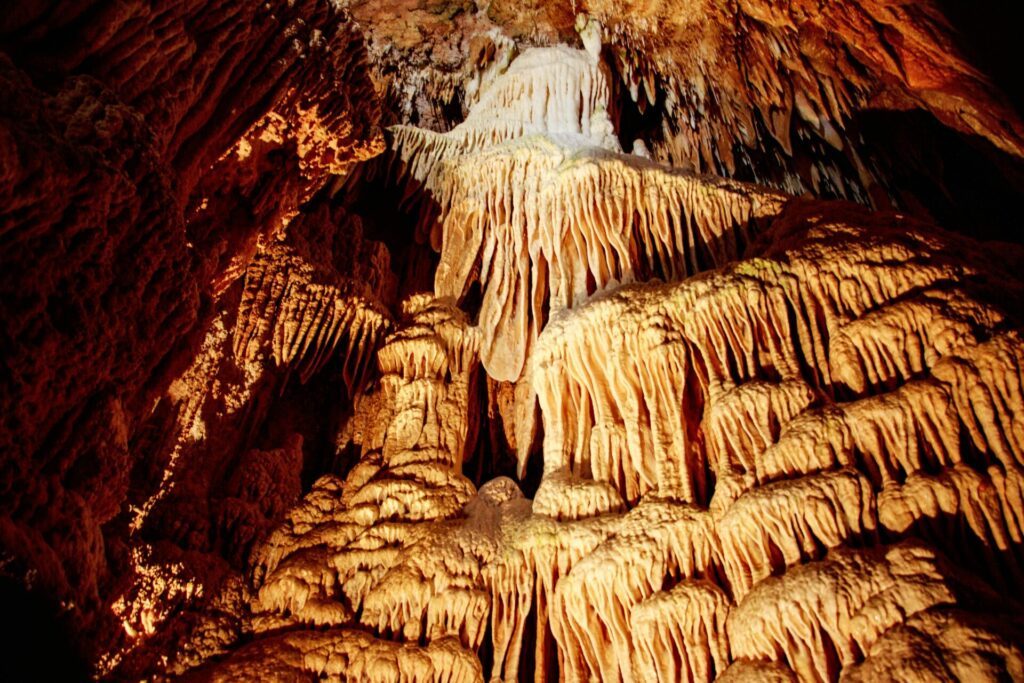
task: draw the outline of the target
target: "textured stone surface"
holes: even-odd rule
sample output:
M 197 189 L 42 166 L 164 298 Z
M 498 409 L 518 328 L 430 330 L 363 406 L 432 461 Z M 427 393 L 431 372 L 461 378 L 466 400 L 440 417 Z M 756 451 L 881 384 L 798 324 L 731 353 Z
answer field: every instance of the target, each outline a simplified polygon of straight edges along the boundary
M 106 614 L 131 552 L 125 546 L 130 502 L 161 481 L 147 476 L 167 455 L 159 443 L 146 443 L 145 424 L 172 379 L 191 363 L 203 335 L 215 333 L 218 299 L 242 273 L 261 236 L 272 237 L 327 178 L 381 148 L 373 90 L 365 76 L 364 48 L 344 15 L 328 2 L 272 3 L 242 8 L 224 2 L 104 3 L 91 8 L 60 3 L 22 3 L 0 21 L 0 67 L 4 96 L 0 115 L 1 221 L 4 243 L 1 270 L 3 332 L 2 435 L 3 496 L 0 511 L 5 567 L 59 602 L 76 627 L 93 627 L 96 648 L 110 634 Z
M 1022 247 L 972 239 L 971 211 L 1012 221 L 1024 128 L 1005 98 L 972 63 L 956 29 L 934 3 L 574 2 L 435 1 L 129 2 L 25 2 L 0 18 L 0 313 L 3 317 L 0 407 L 0 580 L 51 634 L 26 628 L 3 658 L 3 675 L 17 680 L 41 673 L 20 641 L 46 641 L 101 680 L 586 680 L 661 681 L 1014 680 L 1024 677 L 1020 610 L 1024 533 L 1024 371 Z M 975 149 L 958 171 L 920 159 L 949 160 Z
M 929 673 L 900 651 L 911 634 L 945 624 L 964 637 L 944 647 L 950 671 L 1014 671 L 1017 650 L 1012 624 L 1015 598 L 1001 605 L 986 580 L 1004 586 L 1017 569 L 1013 555 L 994 551 L 1017 544 L 1019 449 L 1014 405 L 1021 394 L 1018 277 L 1005 255 L 916 221 L 846 205 L 794 200 L 761 189 L 691 176 L 622 154 L 600 131 L 587 103 L 603 86 L 589 54 L 542 49 L 499 79 L 465 123 L 442 136 L 403 128 L 395 138 L 399 180 L 439 199 L 440 211 L 416 219 L 441 250 L 435 290 L 462 299 L 480 281 L 476 325 L 425 297 L 409 301 L 406 318 L 378 353 L 380 385 L 362 399 L 347 435 L 362 442 L 360 460 L 343 481 L 332 474 L 319 482 L 256 559 L 252 627 L 263 647 L 280 647 L 269 633 L 281 628 L 362 626 L 391 641 L 443 643 L 452 637 L 490 663 L 492 681 L 556 675 L 565 680 L 712 680 L 716 677 L 834 680 L 900 664 L 911 678 Z M 476 363 L 491 376 L 519 381 L 512 413 L 518 439 L 538 404 L 543 428 L 541 481 L 532 504 L 508 478 L 474 486 L 454 473 L 466 448 Z M 929 523 L 937 510 L 968 523 L 956 542 L 943 538 Z M 245 648 L 207 673 L 214 678 L 245 662 Z M 530 443 L 521 442 L 520 477 L 529 468 Z M 341 677 L 364 670 L 356 657 Z M 562 105 L 548 103 L 560 87 L 566 95 Z M 670 282 L 638 283 L 656 272 Z M 424 662 L 419 674 L 431 679 L 437 672 Z M 544 57 L 559 64 L 531 71 Z M 501 353 L 524 359 L 508 367 Z M 971 548 L 990 549 L 978 563 Z M 990 372 L 998 355 L 1004 375 Z

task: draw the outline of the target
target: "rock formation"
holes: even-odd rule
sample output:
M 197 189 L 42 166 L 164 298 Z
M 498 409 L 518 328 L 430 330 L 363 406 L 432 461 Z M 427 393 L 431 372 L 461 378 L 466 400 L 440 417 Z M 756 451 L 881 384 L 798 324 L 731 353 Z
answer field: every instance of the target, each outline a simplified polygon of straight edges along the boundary
M 48 638 L 68 661 L 57 677 L 111 680 L 646 681 L 1024 680 L 1024 276 L 1020 235 L 1000 232 L 1020 199 L 1024 128 L 1010 98 L 971 61 L 972 47 L 938 3 L 609 2 L 293 1 L 246 6 L 209 0 L 84 4 L 37 1 L 0 17 L 0 217 L 3 332 L 0 569 L 4 590 L 40 622 L 22 640 Z M 15 681 L 43 674 L 17 639 L 2 670 Z M 961 158 L 979 171 L 972 180 L 921 160 Z M 895 117 L 867 125 L 876 109 Z

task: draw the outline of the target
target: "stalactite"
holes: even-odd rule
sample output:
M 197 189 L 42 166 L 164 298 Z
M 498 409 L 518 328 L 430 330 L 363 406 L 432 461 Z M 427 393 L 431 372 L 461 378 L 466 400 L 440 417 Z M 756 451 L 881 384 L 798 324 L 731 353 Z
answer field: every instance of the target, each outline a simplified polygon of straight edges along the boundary
M 907 381 L 934 367 L 940 357 L 947 355 L 960 346 L 972 346 L 981 342 L 974 330 L 995 328 L 1003 320 L 1000 314 L 969 299 L 961 291 L 936 290 L 923 292 L 909 299 L 896 302 L 858 318 L 843 326 L 832 339 L 830 345 L 830 366 L 836 368 L 836 380 L 844 383 L 855 392 L 862 393 L 870 387 L 879 388 Z
M 1019 677 L 1024 671 L 1024 652 L 1020 645 L 1024 634 L 1018 619 L 994 618 L 962 610 L 944 607 L 935 607 L 911 615 L 905 623 L 889 629 L 871 647 L 864 661 L 843 670 L 840 680 L 846 683 L 856 683 L 889 679 L 924 679 L 938 681 L 994 680 L 1004 676 Z
M 709 398 L 701 431 L 706 435 L 708 456 L 712 469 L 721 476 L 732 471 L 756 472 L 757 464 L 766 449 L 778 440 L 780 429 L 812 404 L 815 399 L 814 391 L 802 380 L 791 380 L 778 383 L 759 381 L 746 382 L 730 390 Z
M 447 133 L 442 134 L 410 126 L 395 126 L 390 129 L 392 153 L 380 170 L 374 169 L 402 189 L 402 204 L 413 205 L 421 192 L 438 202 L 443 193 L 444 162 L 521 137 L 540 134 L 566 135 L 580 143 L 612 150 L 620 149 L 607 108 L 610 97 L 610 75 L 606 66 L 585 52 L 560 47 L 528 49 L 510 64 L 483 93 L 464 121 Z M 420 225 L 420 238 L 430 235 L 430 225 Z
M 849 349 L 851 321 L 878 318 L 892 301 L 957 277 L 958 266 L 941 258 L 923 265 L 924 238 L 911 232 L 876 238 L 858 253 L 840 248 L 858 232 L 849 226 L 820 223 L 802 234 L 802 242 L 777 260 L 770 253 L 675 284 L 624 287 L 552 317 L 536 345 L 528 374 L 544 420 L 546 472 L 567 468 L 577 475 L 611 483 L 631 503 L 650 490 L 705 503 L 708 470 L 727 480 L 730 473 L 753 472 L 761 482 L 843 466 L 857 466 L 878 486 L 920 470 L 954 465 L 961 461 L 961 420 L 981 451 L 991 449 L 1004 463 L 1017 464 L 1017 428 L 1008 407 L 1023 396 L 1020 372 L 994 374 L 994 368 L 1018 368 L 1016 336 L 1003 334 L 981 344 L 969 344 L 973 337 L 948 336 L 950 316 L 936 316 L 933 307 L 897 305 L 894 315 L 931 344 L 942 344 L 927 354 L 934 376 L 911 373 L 916 377 L 886 393 L 812 407 L 816 391 L 835 396 L 839 379 L 830 363 L 832 342 Z M 943 297 L 980 339 L 1001 324 L 1001 316 L 959 293 Z M 693 416 L 703 410 L 707 435 L 700 446 Z M 903 354 L 906 344 L 878 345 L 879 356 Z M 775 242 L 786 244 L 787 218 L 773 227 Z M 744 423 L 738 436 L 725 437 L 730 418 Z M 755 405 L 767 416 L 749 420 L 742 416 Z M 746 460 L 724 455 L 743 444 Z M 779 388 L 768 390 L 764 376 L 780 379 Z
M 1007 467 L 1024 464 L 1024 422 L 1016 408 L 1024 398 L 1024 346 L 1017 331 L 999 335 L 973 348 L 960 350 L 942 359 L 935 368 L 934 375 L 951 386 L 957 411 L 976 447 L 985 452 L 989 452 Z
M 875 215 L 849 205 L 801 201 L 752 185 L 701 177 L 620 152 L 598 24 L 581 15 L 576 24 L 587 50 L 531 49 L 496 77 L 463 123 L 443 135 L 402 127 L 392 130 L 392 156 L 363 174 L 385 173 L 441 254 L 432 293 L 407 296 L 395 327 L 361 282 L 324 278 L 323 262 L 284 241 L 262 246 L 249 266 L 232 346 L 241 363 L 271 360 L 305 374 L 324 364 L 344 338 L 353 411 L 338 435 L 338 453 L 359 453 L 355 464 L 321 477 L 252 556 L 244 645 L 197 675 L 228 679 L 250 666 L 272 674 L 350 679 L 480 680 L 489 654 L 491 680 L 626 680 L 838 680 L 901 665 L 908 642 L 951 657 L 950 672 L 1016 671 L 1019 651 L 982 613 L 1008 617 L 1018 608 L 943 558 L 950 524 L 979 549 L 988 573 L 1009 590 L 1020 580 L 1017 558 L 1024 541 L 1021 467 L 1024 351 L 1011 312 L 987 300 L 1013 276 L 991 251 L 896 215 Z M 754 64 L 748 78 L 770 99 L 755 110 L 726 100 L 714 106 L 754 139 L 759 124 L 790 150 L 794 114 L 838 149 L 847 144 L 835 126 L 863 93 L 833 73 L 815 74 L 797 59 L 798 91 L 767 62 Z M 524 482 L 538 405 L 543 426 L 541 478 L 533 502 L 506 476 L 475 484 L 461 472 L 467 459 L 489 457 L 474 442 L 484 416 L 476 407 L 481 373 L 501 389 Z M 712 106 L 702 78 L 666 105 L 655 72 L 613 50 L 635 99 L 647 106 Z M 696 167 L 735 166 L 731 139 L 715 140 L 693 125 L 680 145 Z M 779 59 L 800 47 L 790 35 L 773 46 Z M 964 635 L 955 646 L 939 642 L 940 625 Z M 364 383 L 362 367 L 372 358 L 377 371 Z
M 560 523 L 541 515 L 532 514 L 530 502 L 522 499 L 523 505 L 506 510 L 502 518 L 502 548 L 484 570 L 492 595 L 492 633 L 494 656 L 492 679 L 510 682 L 520 680 L 521 675 L 519 669 L 527 620 L 531 613 L 535 614 L 534 631 L 536 639 L 533 657 L 535 679 L 543 681 L 554 654 L 546 643 L 562 622 L 562 615 L 554 610 L 556 586 L 582 558 L 587 556 L 616 530 L 621 522 L 621 515 L 610 515 Z
M 758 479 L 765 481 L 823 470 L 836 466 L 857 466 L 868 474 L 877 485 L 884 485 L 925 468 L 955 465 L 961 460 L 959 420 L 947 387 L 933 380 L 917 380 L 904 385 L 894 391 L 847 403 L 841 403 L 803 414 L 784 427 L 777 442 L 767 449 L 757 465 Z
M 858 113 L 877 104 L 875 84 L 886 82 L 889 98 L 930 112 L 950 128 L 983 137 L 1007 153 L 1021 155 L 1024 131 L 1010 104 L 965 57 L 951 37 L 956 31 L 932 5 L 894 8 L 880 2 L 820 6 L 798 1 L 778 3 L 754 0 L 725 8 L 708 2 L 690 4 L 682 11 L 677 5 L 631 2 L 626 6 L 603 0 L 587 3 L 593 24 L 603 25 L 602 40 L 613 60 L 614 70 L 640 111 L 659 105 L 665 110 L 659 133 L 664 141 L 652 148 L 655 158 L 697 171 L 732 177 L 748 156 L 761 155 L 768 158 L 753 167 L 760 182 L 769 182 L 795 195 L 828 193 L 853 200 L 879 202 L 880 187 L 886 183 L 883 172 L 860 159 L 864 141 L 850 124 Z M 829 151 L 848 157 L 854 176 L 829 159 Z M 800 171 L 798 144 L 819 151 L 808 154 Z
M 789 667 L 774 661 L 744 659 L 740 658 L 735 660 L 716 680 L 720 683 L 794 683 L 798 680 L 795 674 Z
M 969 587 L 962 584 L 951 567 L 931 551 L 918 545 L 899 545 L 869 550 L 836 549 L 825 560 L 795 567 L 781 577 L 766 579 L 755 587 L 730 613 L 727 626 L 733 656 L 756 659 L 784 657 L 802 681 L 835 681 L 840 668 L 855 663 L 889 627 L 901 624 L 908 616 L 933 606 L 955 604 L 958 598 L 969 594 Z
M 684 580 L 669 590 L 656 593 L 635 606 L 629 614 L 633 653 L 633 671 L 637 680 L 665 682 L 680 681 L 709 683 L 716 679 L 716 674 L 725 670 L 729 661 L 729 650 L 726 635 L 726 621 L 729 610 L 729 602 L 724 593 L 714 584 L 707 581 Z
M 902 534 L 913 531 L 952 551 L 960 548 L 972 555 L 980 550 L 981 557 L 962 558 L 982 563 L 1005 586 L 1017 585 L 1022 578 L 1020 545 L 1024 542 L 1024 509 L 1020 495 L 1024 481 L 1024 471 L 1016 466 L 1005 470 L 999 465 L 992 465 L 985 471 L 978 471 L 965 465 L 940 469 L 935 475 L 920 473 L 909 476 L 902 485 L 887 487 L 878 496 L 879 521 L 882 527 L 894 534 Z
M 377 344 L 390 322 L 387 313 L 376 301 L 365 284 L 352 281 L 336 284 L 317 283 L 316 268 L 279 245 L 273 245 L 260 251 L 246 270 L 245 284 L 234 333 L 233 346 L 236 359 L 241 363 L 249 363 L 268 356 L 279 366 L 294 366 L 302 379 L 306 380 L 326 363 L 339 347 L 344 350 L 343 377 L 350 393 L 359 386 Z
M 545 515 L 557 520 L 567 520 L 587 518 L 610 512 L 623 512 L 625 505 L 616 489 L 604 481 L 581 478 L 564 469 L 546 473 L 534 497 L 533 510 L 536 514 Z
M 698 578 L 714 574 L 719 562 L 719 549 L 710 514 L 689 506 L 646 498 L 628 513 L 614 534 L 576 565 L 557 585 L 552 606 L 554 636 L 558 640 L 565 677 L 574 681 L 598 676 L 603 680 L 633 680 L 631 661 L 630 614 L 635 605 L 664 588 L 665 577 Z
M 721 542 L 725 573 L 735 599 L 740 600 L 757 584 L 772 574 L 784 572 L 787 567 L 818 558 L 830 548 L 870 539 L 875 534 L 877 523 L 874 495 L 867 480 L 856 471 L 840 470 L 816 475 L 811 475 L 755 488 L 741 496 L 728 508 L 715 527 Z
M 440 296 L 462 297 L 474 279 L 480 279 L 484 296 L 478 324 L 484 333 L 480 357 L 490 376 L 512 382 L 521 375 L 529 348 L 545 322 L 543 311 L 575 305 L 597 290 L 654 276 L 675 280 L 738 257 L 758 220 L 777 214 L 784 198 L 755 186 L 690 176 L 619 152 L 607 110 L 609 92 L 604 67 L 587 53 L 562 49 L 528 50 L 494 83 L 464 122 L 445 135 L 405 128 L 395 129 L 395 167 L 386 174 L 405 184 L 405 200 L 428 195 L 438 204 L 438 215 L 424 208 L 422 232 L 432 225 L 431 242 L 442 253 L 434 288 Z
M 657 277 L 674 281 L 737 257 L 751 236 L 750 226 L 778 211 L 782 198 L 750 186 L 695 178 L 634 157 L 612 154 L 597 148 L 568 146 L 556 138 L 526 138 L 459 159 L 459 163 L 444 168 L 439 233 L 444 235 L 434 289 L 442 295 L 460 297 L 475 276 L 482 283 L 483 299 L 479 316 L 481 328 L 486 331 L 481 358 L 490 375 L 514 382 L 521 373 L 529 347 L 545 323 L 543 308 L 556 310 L 577 305 L 593 293 L 620 284 Z

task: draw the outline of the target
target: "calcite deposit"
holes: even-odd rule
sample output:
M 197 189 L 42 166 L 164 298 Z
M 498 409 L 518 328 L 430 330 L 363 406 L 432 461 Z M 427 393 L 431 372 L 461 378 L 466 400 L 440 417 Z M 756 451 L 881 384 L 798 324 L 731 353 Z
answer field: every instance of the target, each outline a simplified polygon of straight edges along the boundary
M 1024 246 L 1015 225 L 1024 179 L 1024 125 L 1013 105 L 1021 95 L 986 71 L 985 51 L 946 3 L 700 1 L 308 0 L 79 3 L 32 0 L 0 15 L 0 352 L 0 581 L 10 606 L 0 679 L 195 681 L 1024 681 Z M 54 665 L 34 657 L 41 641 L 53 652 Z

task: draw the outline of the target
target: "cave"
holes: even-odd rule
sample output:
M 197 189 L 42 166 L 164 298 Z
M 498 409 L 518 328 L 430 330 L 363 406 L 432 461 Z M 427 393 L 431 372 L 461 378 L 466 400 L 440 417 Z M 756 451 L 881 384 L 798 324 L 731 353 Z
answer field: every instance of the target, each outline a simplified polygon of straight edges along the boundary
M 382 0 L 23 0 L 0 11 L 0 585 L 3 600 L 2 681 L 556 681 L 693 682 L 1024 681 L 1024 238 L 1017 213 L 1024 195 L 1024 100 L 1011 17 L 995 2 L 860 0 Z

